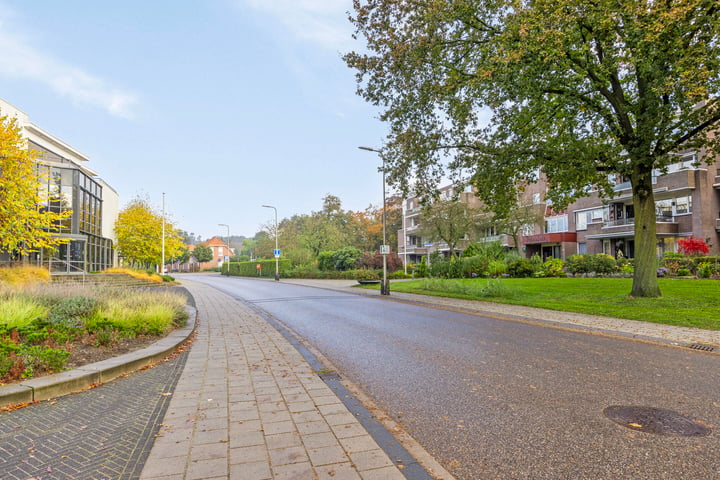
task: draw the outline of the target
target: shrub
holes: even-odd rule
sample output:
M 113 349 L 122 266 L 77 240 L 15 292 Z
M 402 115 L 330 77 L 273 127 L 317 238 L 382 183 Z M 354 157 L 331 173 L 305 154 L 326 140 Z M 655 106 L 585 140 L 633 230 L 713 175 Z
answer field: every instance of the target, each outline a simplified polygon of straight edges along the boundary
M 398 271 L 388 274 L 388 278 L 391 279 L 405 279 L 412 278 L 411 274 L 407 274 L 402 270 L 398 270 Z
M 464 257 L 471 257 L 479 255 L 481 251 L 479 247 L 476 243 L 471 243 L 466 247 L 461 256 Z
M 529 259 L 521 258 L 519 259 L 511 260 L 507 265 L 507 272 L 513 277 L 520 278 L 527 277 L 531 277 L 535 272 L 534 266 Z
M 514 291 L 506 284 L 498 279 L 490 279 L 486 281 L 481 280 L 477 282 L 463 282 L 452 280 L 431 278 L 429 279 L 424 279 L 421 288 L 428 291 L 447 292 L 475 298 L 493 298 L 507 297 L 513 295 Z
M 23 266 L 23 267 L 0 268 L 0 283 L 5 283 L 16 286 L 24 286 L 39 283 L 47 283 L 50 279 L 50 275 L 47 269 L 36 267 Z
M 583 274 L 591 272 L 593 266 L 591 261 L 588 255 L 584 254 L 574 254 L 576 255 L 571 255 L 567 258 L 566 265 L 567 272 L 574 275 L 579 274 Z
M 536 253 L 531 256 L 530 261 L 533 267 L 534 272 L 539 273 L 542 269 L 543 262 L 540 255 Z
M 364 269 L 360 269 L 355 271 L 355 279 L 358 281 L 374 281 L 380 279 L 380 275 L 376 272 L 372 270 Z
M 591 256 L 591 267 L 593 271 L 599 274 L 609 274 L 615 272 L 617 269 L 617 264 L 615 259 L 610 255 L 602 253 Z
M 339 271 L 343 271 L 355 269 L 357 262 L 361 256 L 362 252 L 358 248 L 351 246 L 347 246 L 335 251 L 332 256 L 334 268 Z
M 698 275 L 702 278 L 709 278 L 716 272 L 715 267 L 712 263 L 701 263 L 697 269 Z
M 147 271 L 140 271 L 131 269 L 123 268 L 111 268 L 105 270 L 104 273 L 121 273 L 129 275 L 134 278 L 150 282 L 157 283 L 162 283 L 163 280 L 162 277 L 151 270 Z
M 485 275 L 488 270 L 489 264 L 490 262 L 488 258 L 480 255 L 464 258 L 462 260 L 462 276 L 465 277 L 472 278 L 474 274 L 474 276 L 480 276 Z
M 324 251 L 319 253 L 317 264 L 320 271 L 326 271 L 334 269 L 334 259 L 333 257 L 335 252 L 331 251 Z
M 48 314 L 48 308 L 31 299 L 20 296 L 12 296 L 0 300 L 0 330 L 4 330 L 7 332 L 24 327 L 36 320 L 46 318 Z
M 427 264 L 423 262 L 420 263 L 407 265 L 409 270 L 413 271 L 412 272 L 413 276 L 417 278 L 426 277 L 428 268 L 427 269 Z M 411 270 L 411 266 L 412 266 L 412 270 Z
M 692 258 L 685 257 L 667 257 L 662 260 L 662 266 L 669 270 L 671 274 L 676 275 L 681 275 L 677 272 L 681 269 L 687 270 L 692 273 L 695 269 L 695 264 Z
M 490 260 L 500 260 L 504 258 L 505 254 L 505 248 L 498 240 L 493 242 L 486 242 L 478 244 L 479 250 L 478 254 L 487 258 Z
M 543 263 L 541 272 L 543 276 L 548 277 L 562 277 L 567 275 L 564 269 L 564 262 L 560 259 L 549 258 L 546 262 Z
M 450 263 L 446 261 L 440 257 L 431 262 L 429 269 L 428 268 L 430 277 L 443 278 L 449 278 Z
M 679 268 L 676 274 L 679 276 L 689 276 L 691 275 L 691 271 L 689 269 L 685 268 Z
M 678 240 L 678 252 L 685 255 L 691 256 L 706 255 L 709 251 L 709 247 L 706 242 L 702 239 L 695 237 L 691 235 L 685 238 Z
M 507 273 L 507 266 L 504 261 L 494 260 L 489 262 L 488 269 L 488 274 L 492 277 L 499 277 Z

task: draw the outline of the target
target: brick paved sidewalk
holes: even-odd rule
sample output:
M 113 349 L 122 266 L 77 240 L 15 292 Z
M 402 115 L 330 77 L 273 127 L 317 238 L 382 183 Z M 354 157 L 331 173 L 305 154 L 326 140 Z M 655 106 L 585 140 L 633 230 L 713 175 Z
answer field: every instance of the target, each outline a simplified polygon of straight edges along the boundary
M 159 433 L 141 476 L 142 480 L 201 479 L 225 479 L 258 480 L 269 479 L 398 480 L 406 478 L 338 398 L 312 369 L 301 355 L 280 333 L 254 312 L 225 294 L 199 283 L 189 282 L 185 284 L 195 298 L 199 313 L 198 332 Z

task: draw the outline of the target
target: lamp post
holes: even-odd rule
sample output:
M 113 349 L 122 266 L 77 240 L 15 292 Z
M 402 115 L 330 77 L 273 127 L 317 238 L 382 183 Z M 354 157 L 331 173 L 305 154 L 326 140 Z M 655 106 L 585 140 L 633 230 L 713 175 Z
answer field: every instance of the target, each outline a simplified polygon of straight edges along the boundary
M 161 275 L 165 275 L 165 191 L 162 194 L 162 227 L 161 248 Z
M 389 250 L 386 239 L 386 199 L 385 176 L 385 160 L 381 151 L 373 148 L 362 146 L 358 146 L 359 149 L 377 153 L 382 158 L 382 180 L 383 196 L 382 219 L 383 240 L 383 244 L 381 247 L 381 252 L 383 260 L 383 277 L 381 285 L 381 295 L 390 295 L 389 283 L 387 277 L 387 254 L 389 254 Z
M 231 275 L 230 274 L 229 256 L 230 244 L 230 232 L 229 225 L 227 224 L 218 224 L 218 226 L 225 226 L 227 229 L 227 236 L 228 256 L 227 276 Z
M 261 205 L 265 208 L 270 208 L 274 210 L 275 216 L 274 231 L 275 229 L 275 249 L 274 253 L 275 259 L 275 281 L 279 281 L 279 259 L 280 255 L 278 245 L 278 228 L 277 215 L 277 211 L 276 207 L 269 205 Z

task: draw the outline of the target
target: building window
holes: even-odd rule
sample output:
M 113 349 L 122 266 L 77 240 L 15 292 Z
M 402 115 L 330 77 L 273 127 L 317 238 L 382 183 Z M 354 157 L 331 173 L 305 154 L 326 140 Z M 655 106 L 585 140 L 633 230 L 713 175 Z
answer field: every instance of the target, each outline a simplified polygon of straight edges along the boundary
M 672 212 L 672 200 L 668 199 L 656 201 L 656 215 L 659 217 L 672 217 L 673 213 Z
M 588 212 L 576 212 L 576 229 L 577 231 L 586 230 L 587 228 Z
M 534 193 L 533 194 L 533 204 L 535 205 L 540 203 L 541 199 L 540 193 L 538 192 Z
M 545 218 L 546 225 L 546 233 L 551 233 L 564 232 L 568 231 L 568 216 L 566 214 Z
M 587 252 L 587 244 L 584 242 L 578 242 L 577 247 L 578 245 L 578 254 L 586 254 Z
M 692 213 L 692 197 L 687 196 L 685 197 L 678 197 L 675 202 L 675 213 L 678 215 Z

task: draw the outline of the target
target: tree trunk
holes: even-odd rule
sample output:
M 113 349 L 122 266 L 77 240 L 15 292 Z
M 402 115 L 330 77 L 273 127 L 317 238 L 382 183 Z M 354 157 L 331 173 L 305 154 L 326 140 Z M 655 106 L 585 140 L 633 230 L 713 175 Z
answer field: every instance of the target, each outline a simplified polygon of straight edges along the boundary
M 638 167 L 632 177 L 634 210 L 635 218 L 634 234 L 635 246 L 635 257 L 634 272 L 631 296 L 636 297 L 660 297 L 661 293 L 657 278 L 656 235 L 656 210 L 652 185 L 652 172 L 650 168 L 643 171 Z

